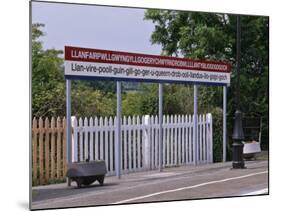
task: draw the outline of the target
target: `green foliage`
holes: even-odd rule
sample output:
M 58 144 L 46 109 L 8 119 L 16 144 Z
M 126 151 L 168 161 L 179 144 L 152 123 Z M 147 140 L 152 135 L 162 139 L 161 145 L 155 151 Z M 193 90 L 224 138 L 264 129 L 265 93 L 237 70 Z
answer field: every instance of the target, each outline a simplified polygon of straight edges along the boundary
M 115 115 L 116 107 L 116 98 L 112 93 L 106 94 L 99 90 L 95 90 L 92 88 L 79 81 L 73 81 L 72 102 L 72 110 L 73 110 L 72 114 L 78 117 L 102 116 L 111 116 Z
M 222 132 L 223 124 L 223 113 L 222 109 L 217 107 L 212 110 L 211 110 L 213 121 L 213 158 L 214 162 L 220 162 L 222 161 L 223 153 L 222 149 L 223 137 L 223 130 Z
M 169 85 L 165 85 L 164 88 L 164 97 L 163 101 L 164 107 L 164 113 L 169 115 L 176 114 L 189 114 L 193 112 L 193 88 L 189 86 L 171 84 Z
M 224 59 L 232 46 L 233 42 L 225 31 L 228 20 L 226 15 L 206 13 L 176 11 L 158 10 L 153 9 L 151 10 L 147 10 L 145 14 L 145 20 L 151 20 L 155 25 L 155 29 L 151 37 L 152 43 L 156 43 L 162 45 L 162 50 L 169 55 L 177 55 L 181 54 L 185 57 L 194 58 L 211 58 Z
M 63 62 L 63 59 L 59 57 L 62 53 L 62 51 L 54 50 L 56 49 L 43 50 L 42 43 L 38 41 L 39 37 L 43 35 L 43 32 L 39 29 L 45 25 L 41 24 L 33 24 L 32 27 L 32 110 L 33 116 L 45 116 L 58 115 L 62 113 L 65 109 L 64 101 L 64 97 L 65 87 L 63 81 L 63 70 L 62 66 Z
M 158 84 L 144 84 L 141 91 L 135 92 L 130 92 L 124 93 L 124 96 L 122 102 L 122 113 L 125 115 L 131 115 L 129 116 L 138 115 L 143 115 L 147 114 L 150 115 L 154 115 L 158 114 Z
M 43 116 L 65 116 L 66 101 L 65 90 L 65 82 L 63 74 L 63 60 L 62 55 L 63 51 L 52 49 L 44 50 L 40 41 L 39 38 L 44 35 L 41 29 L 45 24 L 33 24 L 32 27 L 32 116 L 38 117 Z M 115 101 L 116 97 L 112 93 L 115 89 L 114 82 L 110 83 L 106 82 L 101 83 L 80 81 L 72 81 L 72 114 L 79 116 L 96 116 L 115 115 Z
M 140 102 L 141 106 L 141 113 L 144 114 L 155 115 L 157 114 L 158 116 L 158 84 L 153 84 L 149 85 L 144 85 L 143 90 L 141 94 L 141 98 L 142 98 Z
M 105 93 L 109 92 L 114 93 L 116 92 L 116 82 L 114 81 L 102 81 L 94 80 L 90 80 L 88 81 L 83 81 L 82 83 L 89 87 L 90 87 L 95 90 L 101 90 Z
M 142 115 L 146 114 L 153 115 L 158 115 L 158 84 L 146 84 L 142 86 L 142 92 L 130 92 L 124 95 L 122 103 L 122 113 L 125 115 Z M 163 98 L 163 113 L 171 115 L 176 114 L 189 114 L 193 112 L 193 89 L 191 86 L 177 85 L 170 84 L 168 85 L 164 85 Z
M 167 55 L 181 56 L 189 58 L 219 60 L 225 61 L 232 64 L 231 85 L 228 91 L 228 116 L 232 116 L 236 108 L 235 101 L 237 78 L 237 72 L 235 64 L 236 60 L 236 15 L 190 12 L 148 9 L 145 14 L 145 20 L 150 20 L 156 25 L 151 36 L 151 42 L 162 45 L 162 52 Z M 268 42 L 269 38 L 269 30 L 268 17 L 248 16 L 241 16 L 241 61 L 240 82 L 241 98 L 240 103 L 242 111 L 246 116 L 261 117 L 268 120 L 269 104 L 268 88 L 269 86 L 269 46 Z M 219 87 L 204 87 L 200 86 L 199 91 L 198 109 L 199 113 L 205 113 L 222 106 L 222 89 Z M 182 112 L 177 103 L 170 103 L 169 108 L 173 107 Z M 268 132 L 268 125 L 264 125 L 262 129 Z M 179 90 L 173 90 L 174 96 Z M 173 97 L 167 98 L 172 100 Z M 174 97 L 174 100 L 179 98 Z M 189 101 L 193 99 L 188 98 Z
M 124 98 L 122 100 L 122 114 L 126 116 L 141 115 L 142 115 L 142 97 L 140 93 L 138 92 L 131 91 L 126 93 Z

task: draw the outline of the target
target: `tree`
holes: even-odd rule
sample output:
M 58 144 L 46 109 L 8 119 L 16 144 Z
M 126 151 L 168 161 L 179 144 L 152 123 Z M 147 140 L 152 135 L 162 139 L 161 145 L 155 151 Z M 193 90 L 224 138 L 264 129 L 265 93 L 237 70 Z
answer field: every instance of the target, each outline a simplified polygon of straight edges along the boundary
M 233 40 L 225 32 L 225 27 L 229 21 L 228 17 L 225 15 L 206 13 L 189 12 L 148 9 L 145 14 L 145 20 L 151 20 L 155 25 L 155 29 L 151 36 L 151 42 L 162 45 L 162 50 L 169 55 L 183 55 L 184 57 L 200 59 L 215 59 L 226 60 L 229 56 L 229 52 L 232 48 Z
M 32 24 L 32 116 L 38 117 L 41 116 L 65 116 L 66 101 L 65 90 L 66 89 L 63 71 L 63 59 L 62 57 L 63 51 L 54 49 L 43 49 L 42 42 L 40 42 L 40 37 L 45 35 L 41 30 L 44 24 Z M 107 116 L 115 114 L 115 97 L 110 90 L 114 90 L 112 83 L 108 85 L 107 83 L 94 83 L 83 81 L 72 81 L 72 114 L 79 116 Z
M 72 81 L 72 114 L 78 117 L 82 117 L 99 116 L 111 116 L 115 115 L 116 109 L 116 97 L 114 94 L 110 93 L 105 93 L 102 91 L 98 89 L 94 89 L 94 88 L 86 84 L 81 81 Z
M 32 116 L 47 116 L 58 115 L 64 112 L 65 108 L 65 96 L 64 92 L 65 89 L 63 77 L 63 60 L 60 56 L 63 52 L 55 49 L 43 50 L 42 44 L 39 40 L 40 37 L 44 35 L 40 28 L 45 26 L 43 24 L 33 24 L 32 27 Z
M 231 85 L 228 91 L 228 110 L 229 116 L 232 116 L 235 110 L 235 100 L 237 75 L 236 70 L 236 15 L 177 11 L 173 11 L 152 9 L 148 9 L 145 13 L 144 20 L 150 20 L 156 25 L 150 39 L 153 44 L 160 44 L 162 47 L 162 52 L 167 55 L 184 57 L 188 58 L 210 60 L 220 60 L 232 64 Z M 269 48 L 268 42 L 269 38 L 269 30 L 268 17 L 252 16 L 241 16 L 241 59 L 240 83 L 241 89 L 241 101 L 240 103 L 242 110 L 246 116 L 253 116 L 263 117 L 263 119 L 268 120 L 268 111 L 269 64 L 268 60 Z M 199 91 L 198 112 L 217 111 L 216 107 L 221 107 L 222 103 L 222 91 L 220 87 L 212 87 L 200 86 Z M 166 95 L 175 95 L 180 88 L 175 88 Z M 264 125 L 264 129 L 268 134 L 268 125 Z M 174 106 L 175 102 L 170 105 Z M 193 101 L 190 97 L 189 101 Z
M 145 14 L 145 20 L 150 20 L 155 24 L 155 28 L 151 36 L 151 43 L 161 44 L 163 52 L 168 55 L 181 56 L 195 59 L 218 60 L 225 61 L 232 64 L 232 73 L 229 104 L 230 112 L 234 112 L 234 99 L 236 80 L 236 68 L 235 64 L 236 50 L 236 15 L 205 13 L 148 9 Z M 268 17 L 248 16 L 241 16 L 242 45 L 241 80 L 241 91 L 243 112 L 252 115 L 264 115 L 268 108 L 268 26 Z M 209 98 L 208 103 L 216 105 L 217 98 L 221 91 L 216 88 L 201 88 L 200 93 L 203 99 Z

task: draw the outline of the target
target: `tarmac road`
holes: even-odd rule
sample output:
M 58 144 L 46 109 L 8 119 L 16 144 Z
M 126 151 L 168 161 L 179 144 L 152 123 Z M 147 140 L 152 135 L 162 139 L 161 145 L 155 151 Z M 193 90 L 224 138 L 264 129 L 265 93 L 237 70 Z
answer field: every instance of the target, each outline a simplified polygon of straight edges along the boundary
M 91 205 L 95 206 L 113 204 L 119 204 L 149 202 L 177 200 L 184 200 L 204 198 L 223 197 L 263 194 L 268 194 L 268 161 L 246 161 L 247 169 L 231 169 L 231 162 L 194 166 L 184 166 L 164 169 L 163 172 L 153 171 L 140 172 L 123 175 L 120 180 L 114 176 L 105 178 L 105 183 L 103 187 L 96 183 L 88 187 L 80 188 L 76 188 L 76 183 L 72 183 L 72 187 L 67 187 L 65 183 L 52 185 L 33 187 L 32 209 L 56 208 L 82 206 L 87 206 Z

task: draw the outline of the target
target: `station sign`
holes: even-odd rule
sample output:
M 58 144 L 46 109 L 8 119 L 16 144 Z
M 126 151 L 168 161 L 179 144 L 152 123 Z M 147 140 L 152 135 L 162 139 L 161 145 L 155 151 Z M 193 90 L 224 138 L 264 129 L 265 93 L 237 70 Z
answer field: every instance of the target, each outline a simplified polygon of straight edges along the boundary
M 221 85 L 230 84 L 230 76 L 231 68 L 229 64 L 223 62 L 213 61 L 205 61 L 182 58 L 175 57 L 144 54 L 106 50 L 68 46 L 65 46 L 65 69 L 64 73 L 66 79 L 103 79 L 124 81 L 128 80 L 139 81 L 158 82 L 205 83 Z

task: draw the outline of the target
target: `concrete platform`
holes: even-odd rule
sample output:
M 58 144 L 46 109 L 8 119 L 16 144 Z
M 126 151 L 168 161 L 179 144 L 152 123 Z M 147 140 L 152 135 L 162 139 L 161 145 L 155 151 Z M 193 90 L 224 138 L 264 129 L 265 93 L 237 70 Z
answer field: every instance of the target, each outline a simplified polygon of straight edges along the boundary
M 152 171 L 140 172 L 122 175 L 121 180 L 114 176 L 105 178 L 104 186 L 99 186 L 98 182 L 88 187 L 78 189 L 74 182 L 71 187 L 67 187 L 66 183 L 43 186 L 39 186 L 32 188 L 32 209 L 57 208 L 83 206 L 93 206 L 134 203 L 194 199 L 220 197 L 240 196 L 245 195 L 268 194 L 268 161 L 260 160 L 255 161 L 245 161 L 247 169 L 231 169 L 232 162 L 193 166 L 186 166 L 166 168 L 161 172 L 157 170 Z

